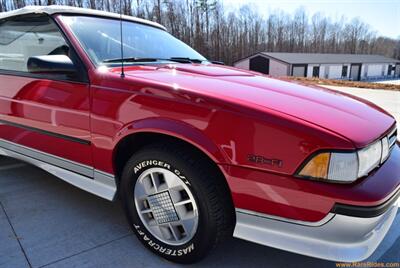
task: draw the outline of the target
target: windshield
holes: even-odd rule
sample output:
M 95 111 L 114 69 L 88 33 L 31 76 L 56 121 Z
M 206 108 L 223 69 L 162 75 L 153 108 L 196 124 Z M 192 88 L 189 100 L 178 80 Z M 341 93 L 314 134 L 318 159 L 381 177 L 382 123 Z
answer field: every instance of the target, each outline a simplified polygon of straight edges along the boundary
M 155 62 L 147 59 L 157 59 L 183 58 L 192 59 L 200 61 L 207 61 L 204 57 L 187 45 L 174 37 L 165 31 L 151 26 L 133 22 L 123 21 L 123 47 L 124 59 L 135 59 L 134 63 L 140 62 L 140 59 L 146 59 L 142 62 L 149 62 L 153 63 Z M 111 64 L 115 65 L 121 57 L 120 26 L 120 21 L 111 19 L 83 16 L 62 16 L 63 22 L 67 24 L 80 42 L 93 62 L 97 65 Z

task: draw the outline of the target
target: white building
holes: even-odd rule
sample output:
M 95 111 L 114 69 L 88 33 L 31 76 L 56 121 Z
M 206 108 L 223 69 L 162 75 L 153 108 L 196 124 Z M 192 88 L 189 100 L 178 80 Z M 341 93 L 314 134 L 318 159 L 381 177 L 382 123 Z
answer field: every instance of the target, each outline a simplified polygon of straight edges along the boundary
M 400 77 L 400 61 L 398 60 L 378 55 L 348 54 L 330 54 L 308 53 L 288 53 L 262 52 L 235 62 L 234 65 L 235 67 L 259 72 L 273 76 L 289 76 L 316 77 L 332 79 L 362 80 L 391 78 Z

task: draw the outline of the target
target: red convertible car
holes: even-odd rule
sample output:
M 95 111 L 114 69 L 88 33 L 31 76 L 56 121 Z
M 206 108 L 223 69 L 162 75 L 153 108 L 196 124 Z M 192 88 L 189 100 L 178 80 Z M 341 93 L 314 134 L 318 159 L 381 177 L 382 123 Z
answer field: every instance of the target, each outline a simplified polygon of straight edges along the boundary
M 387 233 L 397 213 L 396 201 L 400 194 L 400 149 L 396 141 L 397 130 L 394 118 L 374 104 L 330 90 L 294 84 L 211 62 L 185 44 L 170 35 L 162 25 L 136 18 L 85 9 L 55 6 L 31 7 L 0 14 L 0 154 L 28 162 L 84 190 L 109 200 L 120 198 L 132 229 L 142 243 L 153 252 L 169 260 L 180 263 L 191 263 L 199 260 L 218 244 L 232 236 L 260 244 L 314 257 L 338 261 L 360 261 L 371 255 Z

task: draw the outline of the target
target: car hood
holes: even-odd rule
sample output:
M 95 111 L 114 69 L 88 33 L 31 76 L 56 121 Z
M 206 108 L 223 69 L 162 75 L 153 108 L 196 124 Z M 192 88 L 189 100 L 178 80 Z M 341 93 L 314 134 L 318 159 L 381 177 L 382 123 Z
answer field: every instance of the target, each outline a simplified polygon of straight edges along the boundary
M 174 65 L 146 66 L 140 68 L 126 69 L 125 75 L 148 80 L 168 85 L 176 89 L 191 91 L 263 110 L 272 110 L 304 120 L 334 132 L 347 138 L 353 142 L 355 146 L 359 148 L 364 147 L 381 136 L 395 123 L 394 118 L 382 109 L 371 103 L 348 95 L 327 89 L 313 86 L 306 86 L 271 78 L 257 74 L 253 72 L 239 70 L 231 67 L 215 65 L 187 64 L 172 64 Z

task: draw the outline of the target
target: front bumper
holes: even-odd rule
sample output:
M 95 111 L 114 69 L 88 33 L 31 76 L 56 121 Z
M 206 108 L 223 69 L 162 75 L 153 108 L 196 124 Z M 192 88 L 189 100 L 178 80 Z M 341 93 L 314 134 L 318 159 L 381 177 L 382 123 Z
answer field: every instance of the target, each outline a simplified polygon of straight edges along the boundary
M 398 199 L 396 194 L 390 204 L 382 214 L 372 217 L 360 217 L 330 213 L 322 220 L 318 222 L 310 223 L 298 221 L 288 221 L 285 219 L 266 215 L 239 209 L 236 210 L 237 224 L 234 232 L 234 236 L 239 238 L 260 244 L 288 251 L 318 258 L 335 261 L 350 262 L 354 262 L 364 260 L 370 256 L 380 244 L 388 231 L 396 216 L 398 207 L 394 202 Z
M 228 183 L 232 193 L 233 200 L 235 207 L 264 214 L 277 216 L 289 219 L 308 222 L 318 222 L 325 218 L 330 213 L 347 215 L 346 213 L 347 207 L 358 208 L 361 214 L 363 209 L 378 206 L 390 199 L 394 192 L 400 189 L 400 148 L 397 144 L 393 149 L 391 155 L 381 167 L 375 170 L 366 178 L 362 178 L 351 184 L 339 184 L 319 182 L 303 179 L 296 178 L 290 175 L 279 174 L 242 167 L 222 165 L 221 166 L 227 178 Z M 371 214 L 380 213 L 378 209 Z M 333 212 L 333 208 L 339 210 Z

